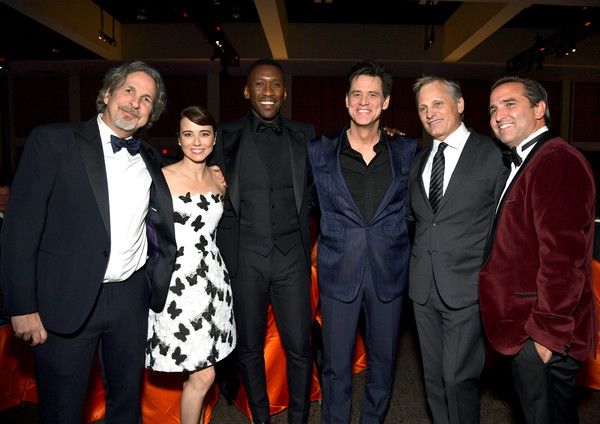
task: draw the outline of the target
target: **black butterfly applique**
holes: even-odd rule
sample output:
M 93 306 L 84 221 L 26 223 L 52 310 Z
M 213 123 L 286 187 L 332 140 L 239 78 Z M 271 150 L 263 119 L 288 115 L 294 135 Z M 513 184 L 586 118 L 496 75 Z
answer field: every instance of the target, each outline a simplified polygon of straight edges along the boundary
M 205 211 L 209 211 L 208 210 L 209 203 L 204 195 L 200 195 L 200 200 L 197 204 L 199 207 Z
M 210 233 L 211 240 L 214 242 L 216 238 L 216 229 Z
M 159 348 L 159 352 L 162 356 L 166 356 L 168 352 L 169 348 L 169 346 L 162 342 L 160 342 L 158 346 Z
M 224 291 L 222 289 L 218 289 L 217 292 L 217 296 L 219 300 L 220 301 L 222 302 L 224 298 Z
M 175 281 L 175 284 L 170 287 L 171 292 L 175 293 L 176 295 L 181 296 L 184 288 L 185 288 L 185 285 L 182 283 L 180 278 L 178 276 Z
M 184 246 L 183 246 L 179 247 L 179 248 L 176 253 L 176 258 L 178 258 L 184 255 Z
M 219 358 L 219 354 L 215 346 L 213 346 L 211 352 L 207 358 L 207 362 L 211 364 L 213 364 L 217 362 Z
M 181 353 L 181 348 L 179 347 L 177 347 L 173 353 L 171 357 L 175 360 L 176 365 L 180 365 L 187 357 L 187 355 Z
M 211 330 L 209 332 L 209 336 L 216 341 L 218 341 L 220 337 L 222 332 L 221 331 L 216 325 L 212 324 L 211 326 Z
M 222 195 L 218 194 L 214 195 L 216 194 L 211 194 L 212 200 L 213 198 L 214 203 L 219 203 L 221 201 L 222 197 Z
M 232 347 L 233 341 L 233 336 L 231 332 L 230 331 L 229 336 L 227 341 L 230 347 L 231 345 Z
M 199 317 L 195 317 L 195 319 L 191 321 L 191 324 L 195 331 L 197 331 L 203 327 L 203 321 L 201 316 L 197 316 Z
M 170 315 L 170 319 L 174 319 L 181 314 L 182 311 L 183 310 L 176 307 L 176 302 L 173 300 L 170 304 L 167 310 L 167 311 Z
M 222 259 L 220 255 L 217 256 L 217 261 L 220 267 L 221 265 L 222 267 Z
M 178 224 L 185 225 L 188 220 L 189 220 L 190 216 L 190 215 L 185 214 L 178 212 L 174 212 L 174 220 L 175 224 Z
M 196 233 L 198 231 L 206 224 L 203 222 L 202 221 L 202 215 L 198 215 L 198 217 L 193 221 L 191 225 Z
M 174 336 L 175 337 L 183 342 L 187 341 L 187 337 L 190 333 L 190 330 L 181 323 L 179 325 L 179 331 L 178 331 L 173 334 Z
M 228 306 L 231 306 L 232 297 L 229 291 L 227 291 L 226 298 L 226 302 Z
M 149 368 L 151 369 L 153 368 L 156 361 L 155 357 L 154 356 L 150 356 L 149 364 Z
M 201 361 L 196 364 L 195 369 L 198 370 L 205 368 L 212 364 L 205 362 L 207 361 Z
M 208 244 L 208 242 L 204 236 L 205 235 L 201 235 L 199 242 L 200 243 L 196 243 L 195 246 L 197 249 L 203 253 L 203 256 L 205 256 L 209 253 L 205 249 Z
M 174 271 L 176 271 L 180 269 L 181 268 L 181 264 L 175 263 L 174 267 Z
M 188 203 L 192 201 L 190 192 L 187 193 L 187 194 L 183 196 L 179 196 L 179 200 L 180 198 L 184 203 Z
M 207 280 L 207 285 L 206 283 L 205 291 L 209 294 L 211 298 L 215 298 L 215 297 L 217 293 L 217 287 L 209 280 Z
M 155 332 L 154 332 L 151 338 L 147 340 L 146 346 L 146 350 L 145 350 L 147 354 L 150 354 L 153 349 L 157 346 L 160 341 L 160 340 Z
M 202 314 L 203 317 L 206 321 L 211 322 L 216 312 L 216 310 L 212 304 L 213 303 L 210 303 Z M 213 330 L 214 329 L 211 329 L 211 334 Z
M 202 259 L 200 265 L 196 270 L 200 277 L 205 278 L 206 278 L 208 269 L 208 267 L 204 260 L 205 259 Z
M 190 286 L 193 286 L 197 284 L 198 282 L 198 274 L 196 273 L 185 276 Z

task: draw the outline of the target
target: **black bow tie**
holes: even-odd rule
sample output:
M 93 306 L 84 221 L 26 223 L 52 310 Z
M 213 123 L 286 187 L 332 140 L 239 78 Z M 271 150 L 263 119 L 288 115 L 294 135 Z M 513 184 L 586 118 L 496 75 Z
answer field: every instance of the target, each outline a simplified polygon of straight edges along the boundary
M 140 144 L 140 139 L 133 137 L 128 139 L 124 139 L 114 135 L 111 135 L 111 145 L 114 153 L 119 152 L 124 146 L 131 156 L 135 155 L 139 152 Z
M 265 123 L 266 122 L 260 122 L 257 127 L 257 134 L 261 134 L 264 130 L 270 129 L 277 134 L 281 134 L 282 132 L 282 127 L 278 125 Z
M 512 147 L 511 150 L 507 151 L 503 151 L 503 158 L 504 164 L 508 167 L 510 167 L 512 162 L 517 167 L 519 167 L 522 163 L 522 159 L 517 152 L 515 147 Z

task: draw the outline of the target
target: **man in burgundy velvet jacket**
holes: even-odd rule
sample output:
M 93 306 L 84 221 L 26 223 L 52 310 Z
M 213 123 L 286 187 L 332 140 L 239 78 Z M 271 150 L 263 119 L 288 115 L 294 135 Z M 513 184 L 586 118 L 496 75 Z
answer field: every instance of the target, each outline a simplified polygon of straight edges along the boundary
M 527 423 L 579 423 L 574 393 L 575 373 L 584 359 L 595 350 L 598 340 L 598 327 L 592 289 L 592 252 L 595 200 L 595 191 L 593 174 L 585 158 L 574 148 L 548 130 L 549 119 L 547 93 L 538 82 L 516 77 L 505 77 L 493 84 L 490 99 L 491 126 L 498 139 L 511 149 L 508 153 L 511 171 L 497 207 L 496 214 L 484 254 L 484 263 L 479 280 L 481 309 L 485 330 L 492 346 L 510 359 L 514 383 Z

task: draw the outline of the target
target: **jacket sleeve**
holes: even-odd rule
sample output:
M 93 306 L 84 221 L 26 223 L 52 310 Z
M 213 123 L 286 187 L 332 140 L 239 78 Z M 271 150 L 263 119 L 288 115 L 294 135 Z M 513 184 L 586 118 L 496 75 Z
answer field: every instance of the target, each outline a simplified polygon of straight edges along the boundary
M 578 307 L 584 287 L 588 283 L 586 272 L 591 256 L 591 239 L 593 235 L 592 228 L 594 220 L 595 190 L 591 171 L 584 161 L 569 151 L 561 150 L 548 155 L 532 177 L 531 202 L 534 229 L 537 234 L 539 254 L 539 268 L 536 280 L 537 297 L 525 326 L 525 330 L 532 339 L 552 350 L 560 353 L 568 351 L 573 335 L 575 324 L 573 316 Z M 517 227 L 512 231 L 520 231 Z
M 13 316 L 31 313 L 38 311 L 37 298 L 37 270 L 38 254 L 49 202 L 60 161 L 60 155 L 56 150 L 48 131 L 48 127 L 39 127 L 34 129 L 27 141 L 11 189 L 11 193 L 5 214 L 5 219 L 2 230 L 1 280 L 8 313 Z

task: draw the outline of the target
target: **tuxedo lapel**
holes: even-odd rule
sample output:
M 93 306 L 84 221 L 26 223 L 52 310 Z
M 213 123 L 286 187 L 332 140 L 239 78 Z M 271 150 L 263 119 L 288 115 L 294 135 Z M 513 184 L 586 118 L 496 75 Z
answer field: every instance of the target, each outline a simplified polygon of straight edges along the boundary
M 304 184 L 306 161 L 306 151 L 304 138 L 302 134 L 292 131 L 286 126 L 284 126 L 284 134 L 288 134 L 289 145 L 290 157 L 295 198 L 297 211 L 300 212 L 304 196 Z
M 497 210 L 494 216 L 488 237 L 484 250 L 484 259 L 483 264 L 485 264 L 489 258 L 494 242 L 498 223 L 503 207 L 505 198 L 510 192 L 513 186 L 519 178 L 526 168 L 527 165 L 531 160 L 539 149 L 548 141 L 556 137 L 556 135 L 551 131 L 549 130 L 536 137 L 537 141 L 531 152 L 530 152 L 521 165 L 510 184 L 502 195 L 502 190 L 500 190 L 500 196 L 502 196 L 498 201 L 497 206 Z M 506 178 L 508 178 L 510 171 L 506 173 Z
M 417 183 L 418 187 L 418 191 L 422 200 L 433 214 L 433 210 L 429 201 L 429 197 L 425 190 L 425 187 L 423 181 L 423 173 L 429 156 L 433 147 L 432 145 L 428 146 L 419 157 L 419 161 L 414 165 L 417 166 L 417 175 L 415 176 Z
M 223 149 L 225 172 L 228 185 L 227 192 L 233 208 L 238 216 L 240 211 L 239 175 L 241 154 L 241 143 L 245 128 L 248 123 L 248 119 L 246 119 L 241 127 L 237 131 L 229 133 L 225 130 L 222 130 L 224 133 L 221 138 L 223 142 Z
M 96 118 L 85 123 L 81 133 L 75 132 L 74 137 L 79 148 L 83 163 L 106 230 L 108 235 L 110 235 L 110 218 L 108 194 L 108 187 L 104 156 L 98 127 Z

